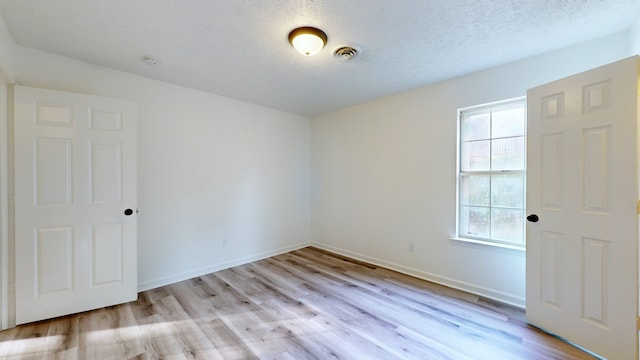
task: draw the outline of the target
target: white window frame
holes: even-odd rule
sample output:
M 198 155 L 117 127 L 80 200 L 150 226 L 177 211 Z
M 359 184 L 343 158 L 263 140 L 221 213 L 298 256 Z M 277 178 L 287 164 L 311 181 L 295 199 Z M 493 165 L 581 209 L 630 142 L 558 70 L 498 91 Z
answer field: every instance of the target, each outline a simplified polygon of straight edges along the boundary
M 515 250 L 524 251 L 526 247 L 526 225 L 523 224 L 523 240 L 522 244 L 515 244 L 492 239 L 480 238 L 476 238 L 460 234 L 461 225 L 461 210 L 462 206 L 460 197 L 461 191 L 461 180 L 463 175 L 470 172 L 461 172 L 462 142 L 462 115 L 466 112 L 515 103 L 524 102 L 525 111 L 524 126 L 525 154 L 525 165 L 523 170 L 495 170 L 471 172 L 479 175 L 484 174 L 488 175 L 495 174 L 524 174 L 524 182 L 523 207 L 526 211 L 526 144 L 527 136 L 526 131 L 527 127 L 526 124 L 527 120 L 526 115 L 526 97 L 517 97 L 510 99 L 482 104 L 458 109 L 457 114 L 457 131 L 456 154 L 456 218 L 455 227 L 456 225 L 455 236 L 450 238 L 453 240 Z

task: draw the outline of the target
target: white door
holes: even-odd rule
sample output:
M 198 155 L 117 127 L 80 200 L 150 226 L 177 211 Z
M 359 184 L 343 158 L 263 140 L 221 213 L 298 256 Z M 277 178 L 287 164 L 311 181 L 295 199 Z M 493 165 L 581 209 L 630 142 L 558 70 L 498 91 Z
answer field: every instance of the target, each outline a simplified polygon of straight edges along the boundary
M 637 359 L 638 265 L 638 217 L 635 210 L 638 197 L 637 99 L 638 77 L 638 60 L 634 57 L 528 90 L 528 117 L 527 206 L 529 214 L 536 214 L 540 220 L 531 219 L 527 226 L 527 291 L 526 311 L 529 322 L 610 359 Z
M 15 237 L 16 323 L 20 324 L 130 301 L 137 299 L 136 182 L 136 108 L 131 102 L 87 95 L 16 86 L 14 96 L 15 179 Z

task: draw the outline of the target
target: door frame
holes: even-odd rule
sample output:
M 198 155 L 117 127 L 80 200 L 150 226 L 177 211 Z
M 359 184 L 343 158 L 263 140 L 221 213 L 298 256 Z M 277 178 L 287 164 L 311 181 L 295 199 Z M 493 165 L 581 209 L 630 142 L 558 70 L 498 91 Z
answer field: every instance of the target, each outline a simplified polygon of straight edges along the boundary
M 14 317 L 9 310 L 13 307 L 13 302 L 10 289 L 13 289 L 13 278 L 10 264 L 13 262 L 11 240 L 10 242 L 12 229 L 10 220 L 11 218 L 10 193 L 11 186 L 10 167 L 12 147 L 9 143 L 13 141 L 9 133 L 11 129 L 10 120 L 12 116 L 11 96 L 12 88 L 9 80 L 5 73 L 0 68 L 0 331 L 15 325 Z

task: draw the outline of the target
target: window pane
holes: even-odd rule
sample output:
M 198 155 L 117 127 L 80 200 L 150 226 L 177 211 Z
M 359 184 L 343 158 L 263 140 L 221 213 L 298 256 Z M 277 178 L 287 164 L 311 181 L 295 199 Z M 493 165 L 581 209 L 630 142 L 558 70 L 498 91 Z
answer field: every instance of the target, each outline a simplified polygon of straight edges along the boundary
M 524 208 L 524 175 L 518 174 L 512 175 L 495 175 L 491 176 L 491 206 L 500 207 Z
M 484 238 L 489 238 L 490 234 L 490 209 L 483 207 L 462 206 L 461 213 L 461 232 L 463 236 L 468 236 Z
M 462 132 L 461 137 L 462 141 L 477 140 L 482 140 L 490 138 L 490 116 L 488 112 L 483 112 L 485 113 L 464 114 L 462 118 Z
M 524 137 L 515 137 L 513 138 L 509 138 L 492 140 L 491 149 L 492 153 L 491 158 L 491 170 L 523 170 L 525 166 L 525 144 Z
M 490 152 L 490 141 L 482 141 L 464 142 L 462 145 L 461 170 L 464 171 L 470 171 L 489 170 L 491 165 Z
M 461 196 L 461 201 L 463 205 L 469 205 L 490 206 L 490 176 L 463 176 L 461 182 L 462 189 Z
M 491 238 L 495 240 L 506 241 L 517 243 L 523 243 L 524 235 L 524 210 L 500 209 L 494 208 L 492 211 L 492 219 Z
M 484 105 L 461 111 L 459 122 L 459 144 L 458 201 L 458 236 L 478 239 L 505 244 L 523 245 L 525 241 L 524 220 L 525 214 L 526 122 L 526 101 L 520 99 L 512 101 Z
M 496 107 L 492 110 L 491 124 L 492 128 L 491 137 L 494 138 L 520 136 L 524 135 L 525 129 L 525 111 L 523 102 L 516 104 L 512 104 L 504 106 Z

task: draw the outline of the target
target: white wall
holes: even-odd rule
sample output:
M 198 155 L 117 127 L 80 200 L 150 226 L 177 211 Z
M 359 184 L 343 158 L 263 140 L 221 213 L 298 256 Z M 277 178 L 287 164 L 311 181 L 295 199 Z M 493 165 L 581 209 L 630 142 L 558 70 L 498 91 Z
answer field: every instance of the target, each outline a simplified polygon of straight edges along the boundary
M 629 30 L 629 50 L 631 54 L 640 54 L 640 12 L 636 17 L 636 18 Z
M 12 55 L 14 51 L 15 45 L 14 41 L 9 32 L 5 22 L 0 14 L 0 77 L 3 77 L 10 82 L 13 80 L 13 62 Z
M 525 287 L 525 256 L 523 252 L 471 244 L 450 240 L 455 233 L 456 190 L 456 117 L 458 108 L 526 95 L 526 89 L 629 56 L 629 37 L 626 32 L 611 36 L 502 66 L 317 117 L 312 120 L 312 226 L 313 242 L 319 246 L 459 288 L 468 290 L 517 305 L 524 305 Z M 409 242 L 415 243 L 415 252 L 409 252 Z
M 138 197 L 139 289 L 146 289 L 303 246 L 310 242 L 310 122 L 307 118 L 169 84 L 73 60 L 42 51 L 17 46 L 14 58 L 15 79 L 21 84 L 132 100 L 138 104 Z M 228 245 L 223 247 L 223 239 L 227 239 Z

